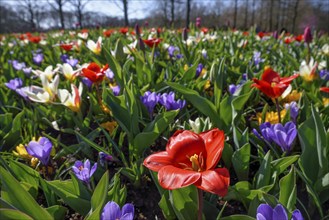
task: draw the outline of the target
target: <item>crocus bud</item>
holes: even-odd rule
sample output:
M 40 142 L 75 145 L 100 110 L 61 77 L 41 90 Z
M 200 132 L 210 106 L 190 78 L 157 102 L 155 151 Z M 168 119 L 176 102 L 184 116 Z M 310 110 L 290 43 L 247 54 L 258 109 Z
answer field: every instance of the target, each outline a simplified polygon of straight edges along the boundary
M 135 27 L 135 31 L 136 37 L 138 37 L 139 39 L 140 35 L 140 29 L 138 24 L 136 23 Z
M 311 43 L 312 41 L 312 37 L 311 30 L 309 26 L 307 26 L 304 31 L 304 41 L 307 43 Z
M 187 30 L 187 28 L 184 28 L 183 31 L 183 36 L 182 36 L 184 41 L 186 41 L 188 37 Z

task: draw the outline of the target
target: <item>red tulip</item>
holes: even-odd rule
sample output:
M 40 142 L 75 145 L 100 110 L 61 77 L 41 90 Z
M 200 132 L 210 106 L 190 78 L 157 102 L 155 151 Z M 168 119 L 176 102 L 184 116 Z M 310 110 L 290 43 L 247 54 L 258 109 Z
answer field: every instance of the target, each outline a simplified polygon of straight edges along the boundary
M 151 38 L 153 39 L 143 40 L 143 42 L 151 48 L 153 48 L 154 44 L 156 46 L 158 46 L 161 41 L 161 39 L 157 38 Z
M 41 37 L 37 36 L 32 36 L 28 38 L 29 41 L 37 44 L 41 41 Z
M 329 87 L 322 87 L 321 86 L 320 91 L 324 92 L 329 93 Z
M 251 86 L 257 88 L 260 90 L 266 95 L 271 98 L 277 98 L 281 96 L 283 92 L 287 89 L 293 79 L 297 78 L 300 74 L 295 74 L 289 77 L 280 77 L 278 73 L 274 71 L 270 68 L 266 68 L 264 72 L 261 77 L 261 81 L 255 78 L 253 80 L 255 83 Z
M 94 83 L 96 83 L 100 82 L 104 79 L 105 73 L 105 72 L 108 68 L 108 64 L 107 64 L 102 68 L 101 68 L 95 63 L 93 62 L 89 64 L 87 68 L 83 68 L 82 70 L 83 74 L 82 75 L 87 78 Z
M 171 190 L 188 186 L 192 184 L 201 189 L 218 195 L 223 197 L 227 194 L 230 178 L 229 171 L 225 168 L 218 168 L 216 167 L 221 157 L 224 146 L 224 132 L 216 128 L 200 134 L 196 134 L 187 130 L 181 130 L 176 132 L 169 140 L 166 147 L 166 151 L 159 152 L 149 156 L 144 161 L 144 166 L 154 171 L 158 172 L 158 177 L 159 183 L 163 188 Z
M 124 27 L 119 30 L 122 34 L 126 35 L 125 34 L 129 31 L 128 27 Z
M 66 51 L 70 51 L 72 49 L 73 45 L 74 44 L 60 44 L 60 47 Z

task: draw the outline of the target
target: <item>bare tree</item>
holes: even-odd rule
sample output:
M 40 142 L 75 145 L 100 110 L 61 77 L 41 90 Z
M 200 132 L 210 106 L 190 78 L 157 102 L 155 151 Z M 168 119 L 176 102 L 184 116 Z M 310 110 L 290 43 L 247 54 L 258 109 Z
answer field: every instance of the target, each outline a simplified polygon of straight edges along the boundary
M 274 0 L 271 0 L 270 3 L 270 7 L 269 22 L 269 31 L 272 31 L 272 29 L 273 25 L 272 27 L 273 21 L 273 12 Z
M 74 5 L 76 15 L 79 23 L 80 27 L 83 27 L 83 21 L 82 23 L 83 17 L 83 11 L 85 7 L 88 2 L 87 0 L 71 0 L 68 2 L 70 2 L 73 7 Z
M 35 30 L 36 26 L 35 17 L 35 6 L 36 8 L 35 2 L 36 4 L 35 0 L 22 0 L 19 2 L 25 9 L 26 7 L 26 9 L 29 14 L 29 20 L 30 26 L 32 30 Z
M 190 18 L 190 12 L 191 4 L 191 0 L 187 0 L 186 7 L 186 23 L 185 27 L 188 28 L 189 28 Z
M 248 9 L 249 3 L 248 5 L 249 1 L 247 0 L 246 0 L 245 13 L 244 28 L 249 28 L 247 27 L 248 19 Z
M 63 10 L 63 6 L 69 1 L 67 0 L 54 0 L 53 3 L 49 0 L 48 1 L 48 2 L 53 9 L 58 12 L 60 18 L 61 28 L 64 29 L 65 27 L 64 17 Z
M 295 30 L 296 18 L 297 20 L 298 10 L 299 0 L 296 0 L 295 2 L 294 9 L 294 13 L 292 25 L 292 32 L 293 34 Z
M 252 13 L 251 24 L 254 25 L 255 19 L 254 21 L 255 17 L 255 8 L 256 0 L 253 0 L 252 5 Z
M 238 0 L 235 0 L 234 9 L 234 28 L 236 28 L 237 13 L 238 9 Z
M 171 5 L 171 25 L 175 24 L 174 23 L 175 17 L 175 1 L 174 0 L 170 0 L 171 4 L 170 7 Z

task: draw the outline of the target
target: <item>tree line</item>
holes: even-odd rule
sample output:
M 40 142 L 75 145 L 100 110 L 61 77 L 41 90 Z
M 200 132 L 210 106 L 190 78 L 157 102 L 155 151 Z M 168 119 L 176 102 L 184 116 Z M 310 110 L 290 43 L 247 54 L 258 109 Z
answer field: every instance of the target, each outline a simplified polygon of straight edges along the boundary
M 159 26 L 172 27 L 190 27 L 191 23 L 194 23 L 196 18 L 201 17 L 201 26 L 216 28 L 237 28 L 246 30 L 251 26 L 256 26 L 258 30 L 267 31 L 271 31 L 285 29 L 292 33 L 300 33 L 306 25 L 316 29 L 329 32 L 329 1 L 315 0 L 215 0 L 211 1 L 189 0 L 139 0 L 142 5 L 143 3 L 152 4 L 154 7 L 145 12 L 146 17 L 142 19 L 129 19 L 132 9 L 131 3 L 138 0 L 103 0 L 114 3 L 122 10 L 122 16 L 111 16 L 109 9 L 109 14 L 96 13 L 88 9 L 93 2 L 86 0 L 49 0 L 45 1 L 31 0 L 17 0 L 15 6 L 3 2 L 0 6 L 0 33 L 35 31 L 43 31 L 57 29 L 90 28 L 101 26 L 105 27 L 132 26 L 136 23 L 148 25 L 155 27 Z

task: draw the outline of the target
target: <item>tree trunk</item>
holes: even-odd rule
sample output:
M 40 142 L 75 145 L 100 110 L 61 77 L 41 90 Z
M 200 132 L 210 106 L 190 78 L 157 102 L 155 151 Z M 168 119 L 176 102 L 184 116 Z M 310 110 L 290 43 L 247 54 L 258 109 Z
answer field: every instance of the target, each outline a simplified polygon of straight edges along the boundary
M 125 26 L 129 26 L 128 15 L 128 4 L 127 0 L 123 0 L 124 12 Z
M 64 17 L 63 12 L 63 8 L 62 10 L 63 5 L 63 1 L 62 0 L 58 0 L 59 12 L 60 16 L 61 28 L 64 29 L 65 29 Z
M 273 25 L 272 27 L 273 23 L 273 12 L 274 0 L 271 0 L 270 3 L 270 8 L 269 23 L 269 31 L 272 31 Z
M 190 18 L 190 0 L 187 0 L 187 7 L 186 11 L 187 9 L 186 14 L 186 28 L 188 29 L 189 28 Z
M 295 26 L 298 13 L 298 10 L 299 0 L 296 0 L 295 6 L 294 9 L 294 13 L 292 27 L 292 33 L 295 33 Z
M 253 0 L 252 7 L 252 15 L 251 22 L 252 20 L 251 24 L 254 25 L 255 21 L 254 18 L 255 20 L 255 2 L 257 1 Z
M 237 8 L 238 4 L 238 0 L 235 0 L 234 11 L 234 21 L 233 28 L 237 28 L 236 27 L 237 14 L 238 6 Z
M 29 0 L 28 3 L 28 10 L 30 14 L 30 18 L 31 30 L 34 31 L 35 31 L 36 26 L 34 20 L 34 12 L 31 0 Z
M 278 30 L 279 28 L 279 24 L 281 17 L 281 0 L 278 0 L 277 5 L 278 3 L 278 6 L 276 16 L 276 22 L 275 29 Z
M 246 0 L 245 16 L 244 24 L 244 28 L 247 29 L 248 29 L 248 25 L 247 27 L 248 23 L 248 0 Z
M 175 17 L 174 15 L 175 9 L 174 11 L 175 7 L 175 3 L 174 0 L 171 0 L 171 26 L 175 25 L 174 24 Z

